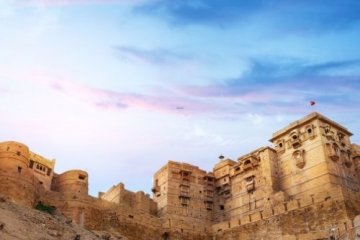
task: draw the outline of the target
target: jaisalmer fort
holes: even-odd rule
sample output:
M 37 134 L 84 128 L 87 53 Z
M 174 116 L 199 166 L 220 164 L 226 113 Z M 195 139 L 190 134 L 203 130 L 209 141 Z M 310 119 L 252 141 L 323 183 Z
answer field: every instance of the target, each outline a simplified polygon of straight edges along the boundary
M 88 195 L 88 173 L 81 170 L 72 170 L 59 174 L 54 172 L 55 162 L 33 152 L 23 143 L 9 141 L 0 143 L 0 193 L 11 201 L 23 206 L 33 207 L 40 202 L 54 207 L 72 221 L 89 230 L 105 230 L 112 229 L 132 240 L 164 240 L 168 239 L 199 240 L 226 240 L 267 239 L 302 240 L 327 239 L 360 239 L 360 146 L 350 142 L 352 134 L 346 127 L 318 113 L 314 112 L 273 133 L 270 140 L 272 147 L 267 146 L 259 148 L 234 160 L 221 157 L 210 173 L 188 163 L 169 161 L 155 173 L 153 181 L 152 197 L 142 192 L 132 192 L 125 189 L 124 184 L 120 183 L 112 187 L 106 192 L 99 192 L 98 197 Z

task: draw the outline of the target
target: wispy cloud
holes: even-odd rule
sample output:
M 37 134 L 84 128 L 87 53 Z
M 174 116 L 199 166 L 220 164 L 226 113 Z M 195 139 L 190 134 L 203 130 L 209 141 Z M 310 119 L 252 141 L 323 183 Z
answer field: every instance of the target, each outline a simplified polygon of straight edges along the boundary
M 283 113 L 303 114 L 309 110 L 309 101 L 314 99 L 322 110 L 353 111 L 358 108 L 360 101 L 358 93 L 360 89 L 360 76 L 359 72 L 360 61 L 356 59 L 351 60 L 311 63 L 294 59 L 283 59 L 276 58 L 264 60 L 254 59 L 249 62 L 250 69 L 239 77 L 215 82 L 206 85 L 186 84 L 169 84 L 166 88 L 152 85 L 140 91 L 122 91 L 118 89 L 100 88 L 59 77 L 55 77 L 48 74 L 38 73 L 25 74 L 17 77 L 21 79 L 28 79 L 39 85 L 45 85 L 57 92 L 63 94 L 72 99 L 87 103 L 97 109 L 123 111 L 129 108 L 135 108 L 171 114 L 180 114 L 205 115 L 212 118 L 231 118 L 248 113 L 272 115 Z M 356 69 L 350 75 L 348 69 Z
M 354 0 L 348 0 L 340 2 L 333 0 L 324 2 L 319 0 L 313 1 L 298 1 L 296 2 L 287 0 L 273 1 L 251 0 L 242 1 L 234 0 L 221 1 L 217 0 L 174 0 L 170 1 L 164 0 L 150 2 L 139 6 L 135 9 L 140 12 L 157 16 L 166 17 L 171 23 L 179 25 L 197 24 L 201 24 L 224 27 L 240 21 L 247 22 L 255 20 L 259 16 L 264 16 L 266 19 L 266 24 L 272 23 L 276 27 L 299 32 L 311 32 L 336 29 L 340 29 L 351 25 L 359 21 L 360 17 L 358 13 L 360 9 L 360 5 L 358 1 Z
M 127 97 L 123 96 L 116 96 L 110 92 L 107 92 L 103 90 L 98 90 L 94 88 L 88 87 L 84 85 L 71 83 L 72 82 L 64 81 L 59 82 L 53 81 L 55 82 L 49 82 L 49 86 L 53 89 L 57 91 L 72 97 L 75 97 L 92 105 L 104 109 L 114 108 L 119 109 L 123 109 L 127 107 L 126 103 L 122 99 Z
M 310 63 L 292 59 L 273 59 L 272 61 L 252 60 L 251 67 L 248 72 L 236 79 L 228 79 L 221 82 L 207 85 L 175 85 L 171 86 L 165 91 L 158 91 L 153 87 L 144 93 L 128 92 L 123 92 L 116 90 L 102 89 L 66 81 L 55 80 L 50 83 L 51 88 L 59 92 L 86 102 L 97 108 L 121 110 L 128 108 L 138 108 L 152 110 L 174 114 L 182 114 L 186 113 L 197 114 L 206 114 L 213 117 L 222 116 L 235 116 L 248 113 L 252 113 L 272 115 L 286 112 L 296 114 L 306 112 L 309 107 L 309 101 L 314 100 L 325 109 L 354 110 L 360 103 L 360 99 L 357 92 L 360 91 L 360 74 L 342 74 L 345 69 L 360 66 L 360 60 L 353 60 Z
M 241 77 L 234 79 L 223 80 L 220 84 L 215 84 L 204 86 L 187 86 L 182 89 L 192 96 L 211 98 L 229 99 L 236 100 L 239 107 L 244 108 L 249 110 L 256 106 L 252 111 L 259 112 L 268 112 L 285 110 L 288 111 L 302 111 L 307 104 L 309 100 L 317 100 L 327 106 L 347 106 L 343 108 L 355 108 L 360 102 L 357 92 L 360 91 L 360 73 L 350 75 L 344 74 L 340 71 L 355 66 L 360 66 L 360 61 L 356 60 L 327 62 L 315 64 L 307 64 L 300 61 L 280 61 L 275 59 L 274 61 L 265 61 L 253 60 L 251 69 Z
M 249 16 L 255 12 L 264 5 L 263 1 L 254 1 L 248 0 L 244 1 L 228 0 L 227 2 L 216 0 L 207 1 L 203 0 L 178 0 L 170 1 L 163 0 L 159 1 L 151 2 L 140 6 L 135 10 L 147 14 L 159 15 L 163 17 L 167 17 L 173 24 L 201 24 L 218 25 L 227 24 Z
M 141 61 L 152 64 L 174 64 L 179 62 L 180 61 L 190 60 L 192 57 L 183 53 L 178 53 L 174 51 L 172 51 L 168 49 L 164 49 L 158 48 L 149 50 L 137 48 L 138 47 L 122 46 L 117 46 L 119 47 L 115 47 L 116 52 L 118 56 L 122 59 L 131 59 Z
M 189 113 L 203 113 L 216 111 L 217 107 L 201 99 L 194 99 L 187 97 L 168 94 L 169 95 L 149 94 L 126 93 L 110 90 L 95 88 L 63 81 L 52 82 L 48 85 L 53 89 L 64 94 L 77 98 L 90 104 L 97 108 L 106 109 L 112 109 L 121 110 L 130 107 L 140 108 L 178 114 Z

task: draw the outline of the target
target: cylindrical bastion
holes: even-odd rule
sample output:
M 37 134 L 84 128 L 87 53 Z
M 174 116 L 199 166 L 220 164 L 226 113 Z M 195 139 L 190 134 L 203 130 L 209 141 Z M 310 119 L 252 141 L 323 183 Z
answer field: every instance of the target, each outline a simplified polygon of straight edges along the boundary
M 11 141 L 7 142 L 0 142 L 0 193 L 11 199 L 13 201 L 19 204 L 23 205 L 32 206 L 35 200 L 35 196 L 34 177 L 28 167 L 29 161 L 29 148 L 25 145 L 18 142 Z

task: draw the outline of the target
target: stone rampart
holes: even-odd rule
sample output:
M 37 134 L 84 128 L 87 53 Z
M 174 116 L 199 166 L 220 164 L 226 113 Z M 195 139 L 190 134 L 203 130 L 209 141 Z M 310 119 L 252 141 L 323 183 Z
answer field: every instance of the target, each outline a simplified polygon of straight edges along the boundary
M 0 145 L 0 192 L 16 203 L 23 205 L 32 206 L 34 203 L 36 197 L 35 180 L 33 174 L 29 171 L 28 166 L 29 150 L 27 146 L 21 143 L 15 142 L 2 142 Z
M 26 145 L 16 142 L 0 142 L 0 193 L 12 201 L 22 205 L 33 206 L 40 202 L 54 207 L 74 222 L 92 230 L 118 231 L 131 240 L 186 240 L 281 239 L 285 240 L 346 239 L 353 239 L 358 232 L 360 208 L 360 147 L 350 142 L 351 133 L 347 129 L 317 113 L 313 113 L 275 133 L 271 140 L 275 147 L 263 147 L 239 157 L 236 161 L 219 156 L 220 162 L 214 166 L 213 172 L 208 172 L 190 164 L 170 161 L 155 174 L 152 190 L 153 198 L 141 191 L 137 192 L 128 191 L 122 183 L 112 187 L 106 192 L 101 192 L 97 198 L 88 195 L 88 173 L 81 170 L 72 170 L 59 174 L 54 173 L 55 162 L 30 151 Z
M 71 170 L 55 176 L 54 175 L 53 183 L 52 187 L 54 191 L 56 191 L 60 192 L 64 194 L 81 195 L 88 195 L 88 176 L 87 172 L 80 170 Z

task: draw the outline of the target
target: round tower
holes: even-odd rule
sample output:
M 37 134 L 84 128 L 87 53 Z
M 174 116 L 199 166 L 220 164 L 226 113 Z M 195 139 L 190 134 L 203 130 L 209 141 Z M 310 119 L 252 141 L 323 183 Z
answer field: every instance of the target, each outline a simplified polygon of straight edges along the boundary
M 18 142 L 11 141 L 9 142 L 4 142 L 0 143 L 0 193 L 11 200 L 19 204 L 24 205 L 30 206 L 34 205 L 35 197 L 34 176 L 28 167 L 29 161 L 29 148 L 25 145 Z
M 55 182 L 54 190 L 65 194 L 84 195 L 88 195 L 88 176 L 87 172 L 80 170 L 71 170 L 65 172 L 61 174 L 56 177 Z

